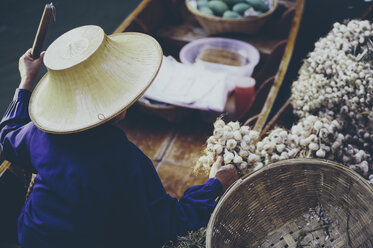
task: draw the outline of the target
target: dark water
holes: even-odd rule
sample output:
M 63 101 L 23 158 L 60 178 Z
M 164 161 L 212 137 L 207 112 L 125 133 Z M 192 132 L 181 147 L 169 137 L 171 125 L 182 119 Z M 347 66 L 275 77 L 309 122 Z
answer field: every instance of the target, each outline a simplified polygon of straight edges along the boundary
M 51 2 L 40 0 L 0 0 L 0 117 L 4 113 L 13 95 L 15 88 L 18 86 L 20 79 L 18 71 L 18 59 L 26 50 L 32 46 L 33 42 L 40 20 L 45 4 Z M 71 29 L 79 26 L 91 24 L 101 26 L 107 34 L 111 34 L 117 27 L 142 0 L 54 0 L 53 3 L 57 11 L 57 15 L 56 22 L 52 22 L 49 27 L 48 33 L 44 45 L 44 50 L 58 37 L 65 32 Z M 39 74 L 38 80 L 47 71 L 44 67 Z

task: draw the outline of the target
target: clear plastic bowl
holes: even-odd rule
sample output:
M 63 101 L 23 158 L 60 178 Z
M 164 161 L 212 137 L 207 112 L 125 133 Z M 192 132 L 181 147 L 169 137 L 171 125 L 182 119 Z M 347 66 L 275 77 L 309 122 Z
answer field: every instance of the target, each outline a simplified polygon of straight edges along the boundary
M 229 74 L 236 76 L 251 76 L 256 65 L 259 63 L 260 57 L 259 51 L 255 47 L 248 43 L 243 41 L 233 39 L 225 38 L 203 38 L 191 42 L 184 46 L 181 50 L 179 56 L 182 63 L 189 64 L 197 64 L 209 70 L 224 71 Z M 236 58 L 239 57 L 239 62 L 245 61 L 241 66 L 233 65 L 221 64 L 213 62 L 209 62 L 200 59 L 207 50 L 208 49 L 228 51 L 228 53 L 237 54 Z

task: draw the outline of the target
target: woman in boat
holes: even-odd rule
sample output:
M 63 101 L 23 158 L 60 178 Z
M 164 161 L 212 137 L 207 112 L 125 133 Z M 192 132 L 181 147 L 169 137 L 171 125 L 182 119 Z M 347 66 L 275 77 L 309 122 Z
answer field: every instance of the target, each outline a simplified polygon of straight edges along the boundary
M 20 58 L 19 66 L 21 82 L 9 107 L 0 123 L 0 139 L 5 158 L 11 162 L 37 173 L 32 192 L 28 198 L 18 221 L 18 239 L 22 247 L 158 247 L 165 241 L 186 233 L 190 230 L 205 226 L 216 204 L 216 198 L 224 192 L 237 178 L 237 174 L 233 166 L 220 167 L 221 157 L 216 161 L 210 176 L 205 184 L 188 188 L 179 201 L 166 193 L 151 160 L 137 147 L 129 141 L 122 130 L 114 126 L 114 122 L 124 118 L 126 109 L 141 96 L 156 74 L 160 65 L 162 54 L 158 43 L 149 36 L 131 33 L 107 37 L 99 27 L 86 26 L 72 30 L 59 38 L 37 59 L 32 59 L 29 50 Z M 49 71 L 40 81 L 32 93 L 33 84 L 42 62 L 42 57 Z M 117 102 L 113 98 L 121 99 L 120 106 L 116 106 Z M 140 67 L 132 66 L 140 61 Z M 92 122 L 89 115 L 95 115 Z M 119 63 L 121 70 L 117 69 Z

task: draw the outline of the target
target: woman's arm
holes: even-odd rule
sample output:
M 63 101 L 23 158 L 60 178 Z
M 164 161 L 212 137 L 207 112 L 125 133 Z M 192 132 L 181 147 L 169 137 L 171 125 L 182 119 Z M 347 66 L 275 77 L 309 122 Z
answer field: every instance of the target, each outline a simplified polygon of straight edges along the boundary
M 24 89 L 30 91 L 32 91 L 33 85 L 38 74 L 42 63 L 45 52 L 41 53 L 39 58 L 37 59 L 33 59 L 31 55 L 31 49 L 29 49 L 19 60 L 19 70 L 21 78 L 21 80 L 20 84 L 18 88 L 20 89 Z
M 158 247 L 161 243 L 174 238 L 178 235 L 183 235 L 188 231 L 194 230 L 207 225 L 211 214 L 216 206 L 216 200 L 233 182 L 237 180 L 237 172 L 233 166 L 221 166 L 222 160 L 221 158 L 214 164 L 210 178 L 205 184 L 194 186 L 186 190 L 179 201 L 166 193 L 150 159 L 136 148 L 131 145 L 129 151 L 134 159 L 130 159 L 124 168 L 129 168 L 127 172 L 128 176 L 124 182 L 127 191 L 125 194 L 131 201 L 129 207 L 130 216 L 136 219 L 136 224 L 141 228 L 142 232 L 148 239 L 147 241 L 152 242 L 153 247 Z
M 225 166 L 221 166 L 223 159 L 219 156 L 212 168 L 210 175 L 210 179 L 204 184 L 191 187 L 185 191 L 181 199 L 178 201 L 168 195 L 166 195 L 158 201 L 152 203 L 150 208 L 153 216 L 153 222 L 156 226 L 156 230 L 160 230 L 158 235 L 164 239 L 171 239 L 177 236 L 183 235 L 187 232 L 193 230 L 206 226 L 215 207 L 217 198 L 219 196 L 226 191 L 229 186 L 237 180 L 238 176 L 237 172 L 233 165 Z
M 29 158 L 28 153 L 29 141 L 32 135 L 31 125 L 27 125 L 30 121 L 28 110 L 28 106 L 32 88 L 36 77 L 40 69 L 44 53 L 36 60 L 32 59 L 29 49 L 19 60 L 19 69 L 21 77 L 21 82 L 18 89 L 16 91 L 13 100 L 10 104 L 0 123 L 0 142 L 4 154 L 4 158 L 23 167 L 29 167 Z

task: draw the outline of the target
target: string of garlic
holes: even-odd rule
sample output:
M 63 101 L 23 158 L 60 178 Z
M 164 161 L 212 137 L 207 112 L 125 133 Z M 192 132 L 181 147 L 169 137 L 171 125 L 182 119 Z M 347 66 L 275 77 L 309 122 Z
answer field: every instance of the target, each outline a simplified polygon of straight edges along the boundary
M 277 127 L 271 131 L 261 140 L 259 140 L 259 134 L 246 126 L 239 126 L 239 122 L 225 124 L 220 118 L 216 121 L 220 124 L 215 126 L 214 135 L 208 138 L 205 151 L 205 155 L 200 157 L 195 168 L 198 169 L 209 170 L 215 161 L 218 155 L 223 156 L 223 165 L 234 164 L 244 175 L 257 170 L 268 164 L 283 160 L 294 158 L 324 158 L 346 164 L 350 164 L 350 168 L 359 172 L 371 181 L 373 181 L 373 176 L 369 175 L 369 164 L 372 160 L 371 155 L 351 144 L 348 144 L 350 137 L 342 133 L 343 129 L 343 125 L 337 121 L 332 119 L 328 116 L 320 117 L 309 115 L 303 118 L 289 130 Z M 242 136 L 236 139 L 228 133 L 239 131 Z M 223 135 L 214 136 L 220 129 L 225 130 Z
M 223 155 L 225 165 L 234 163 L 244 174 L 259 169 L 265 165 L 282 160 L 299 157 L 313 157 L 330 159 L 345 164 L 365 177 L 373 184 L 373 110 L 373 41 L 373 25 L 367 21 L 353 20 L 346 24 L 335 23 L 328 35 L 315 43 L 315 49 L 308 56 L 300 70 L 298 78 L 292 85 L 291 96 L 294 113 L 302 119 L 289 130 L 277 127 L 259 141 L 259 134 L 248 127 L 242 126 L 237 122 L 230 122 L 226 124 L 221 118 L 215 122 L 213 135 L 207 141 L 205 155 L 200 158 L 196 167 L 209 170 L 218 155 Z M 368 48 L 368 52 L 363 52 Z
M 259 137 L 259 133 L 250 129 L 248 126 L 241 126 L 239 122 L 230 122 L 226 124 L 223 120 L 219 118 L 215 121 L 213 135 L 208 138 L 204 155 L 200 157 L 195 168 L 200 169 L 209 170 L 219 155 L 223 156 L 223 165 L 234 164 L 243 171 L 248 167 L 248 158 L 255 150 L 255 143 Z
M 208 138 L 204 156 L 200 157 L 195 168 L 200 169 L 209 170 L 218 155 L 223 155 L 223 165 L 233 164 L 240 169 L 243 175 L 259 169 L 268 164 L 282 160 L 299 157 L 311 157 L 330 158 L 332 154 L 330 146 L 338 137 L 337 131 L 341 126 L 337 121 L 331 121 L 327 117 L 321 118 L 314 116 L 308 116 L 295 125 L 289 130 L 281 128 L 276 128 L 260 141 L 258 132 L 251 130 L 246 126 L 239 126 L 238 122 L 231 122 L 226 124 L 219 118 L 214 125 L 214 135 Z M 240 131 L 241 136 L 236 139 L 226 132 Z M 225 130 L 225 135 L 220 135 L 220 129 Z
M 367 21 L 352 20 L 346 24 L 335 23 L 332 30 L 324 37 L 315 43 L 315 49 L 308 56 L 300 70 L 298 78 L 292 85 L 292 103 L 295 114 L 302 118 L 308 115 L 313 114 L 333 119 L 342 125 L 337 138 L 331 145 L 332 154 L 330 158 L 338 162 L 345 164 L 373 182 L 373 160 L 371 154 L 373 154 L 373 69 L 372 65 L 373 41 L 373 25 Z M 320 151 L 317 155 L 324 155 Z

